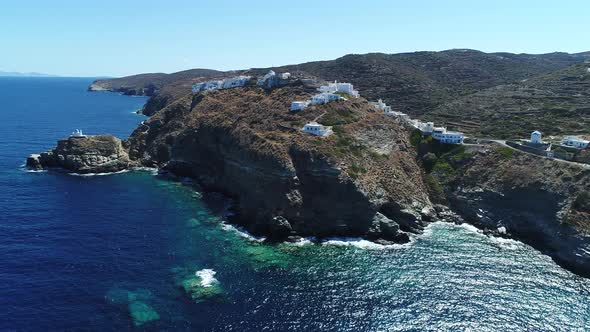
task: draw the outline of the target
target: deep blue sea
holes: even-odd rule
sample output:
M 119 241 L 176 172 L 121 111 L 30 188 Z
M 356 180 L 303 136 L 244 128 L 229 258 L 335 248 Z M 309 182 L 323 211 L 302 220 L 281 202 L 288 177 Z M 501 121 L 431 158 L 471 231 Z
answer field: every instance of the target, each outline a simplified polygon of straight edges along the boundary
M 88 134 L 110 133 L 124 139 L 144 117 L 133 113 L 142 106 L 146 99 L 107 93 L 90 93 L 85 90 L 91 79 L 65 78 L 0 78 L 0 331 L 52 331 L 73 330 L 98 331 L 145 330 L 242 331 L 553 331 L 590 330 L 590 282 L 559 267 L 549 258 L 519 242 L 488 238 L 471 227 L 437 223 L 407 246 L 380 247 L 364 241 L 334 240 L 320 245 L 307 243 L 266 246 L 222 223 L 226 200 L 213 194 L 202 193 L 182 179 L 164 178 L 149 170 L 110 175 L 80 177 L 57 172 L 27 172 L 22 166 L 28 154 L 44 151 L 78 127 Z M 192 300 L 182 286 L 195 280 L 205 296 Z

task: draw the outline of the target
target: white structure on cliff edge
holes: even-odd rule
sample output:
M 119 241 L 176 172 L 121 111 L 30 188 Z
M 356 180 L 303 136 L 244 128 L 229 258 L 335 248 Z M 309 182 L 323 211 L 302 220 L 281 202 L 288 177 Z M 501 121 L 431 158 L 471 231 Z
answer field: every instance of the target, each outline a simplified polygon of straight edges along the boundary
M 240 87 L 244 86 L 248 83 L 251 78 L 250 76 L 236 76 L 238 77 L 229 78 L 221 80 L 215 80 L 197 83 L 192 85 L 192 89 L 193 93 L 196 93 L 204 91 L 210 91 Z
M 70 137 L 85 137 L 87 136 L 82 133 L 82 130 L 78 129 L 74 130 L 71 134 Z
M 312 99 L 310 100 L 310 104 L 314 105 L 321 104 L 325 104 L 330 102 L 339 100 L 344 99 L 343 97 L 337 94 L 333 93 L 327 93 L 325 92 L 312 96 Z
M 566 136 L 562 141 L 562 145 L 573 147 L 581 149 L 586 149 L 590 145 L 590 141 L 586 140 L 583 139 L 577 136 Z
M 464 139 L 464 134 L 461 132 L 449 131 L 444 127 L 434 127 L 432 131 L 432 138 L 442 143 L 449 144 L 462 144 Z
M 531 133 L 531 137 L 530 142 L 536 144 L 542 144 L 542 135 L 540 131 L 539 131 L 536 130 Z
M 350 83 L 339 83 L 336 81 L 333 83 L 329 83 L 328 85 L 322 86 L 318 89 L 320 92 L 325 93 L 337 93 L 335 92 L 345 93 L 351 96 L 356 98 L 359 97 L 359 93 L 356 89 L 355 91 L 353 85 Z
M 385 115 L 394 115 L 394 113 L 391 108 L 391 106 L 387 106 L 386 103 L 383 102 L 382 99 L 379 99 L 378 102 L 371 102 L 371 105 L 384 112 Z
M 308 101 L 295 101 L 291 103 L 291 106 L 290 110 L 293 111 L 297 111 L 305 109 L 308 106 L 310 102 Z
M 316 122 L 310 122 L 303 127 L 302 131 L 306 133 L 318 136 L 327 136 L 333 133 L 331 126 L 324 126 Z

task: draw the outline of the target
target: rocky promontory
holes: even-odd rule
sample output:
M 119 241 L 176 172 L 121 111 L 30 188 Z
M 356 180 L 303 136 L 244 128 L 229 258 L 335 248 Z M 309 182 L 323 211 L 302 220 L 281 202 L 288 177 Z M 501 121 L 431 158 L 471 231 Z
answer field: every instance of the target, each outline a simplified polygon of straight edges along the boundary
M 383 242 L 407 242 L 411 233 L 419 233 L 434 216 L 419 166 L 406 129 L 374 108 L 364 98 L 353 98 L 324 105 L 311 106 L 302 113 L 289 112 L 290 102 L 314 95 L 315 88 L 294 80 L 289 86 L 273 89 L 264 89 L 253 85 L 241 88 L 186 95 L 167 103 L 134 131 L 130 138 L 122 143 L 110 136 L 73 137 L 59 142 L 56 148 L 29 162 L 30 166 L 59 166 L 78 173 L 114 171 L 136 165 L 155 166 L 175 174 L 194 178 L 207 190 L 218 191 L 236 199 L 235 216 L 232 220 L 254 233 L 277 239 L 293 236 L 360 236 Z M 304 124 L 314 120 L 334 127 L 334 134 L 328 137 L 313 136 L 300 131 Z
M 66 139 L 60 140 L 55 148 L 44 153 L 31 155 L 27 160 L 26 164 L 28 168 L 39 170 L 44 168 L 59 167 L 75 173 L 83 174 L 92 173 L 105 173 L 121 171 L 136 164 L 129 159 L 127 151 L 123 146 L 121 140 L 111 135 L 96 135 L 90 136 L 73 136 Z

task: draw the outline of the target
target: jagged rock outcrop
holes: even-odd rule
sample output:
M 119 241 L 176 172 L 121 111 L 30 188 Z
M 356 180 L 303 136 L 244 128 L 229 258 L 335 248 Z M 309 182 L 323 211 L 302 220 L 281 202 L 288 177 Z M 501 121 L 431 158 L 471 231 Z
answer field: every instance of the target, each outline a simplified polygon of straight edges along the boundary
M 476 152 L 462 153 L 461 157 L 448 156 L 449 163 L 458 162 L 451 168 L 436 167 L 432 174 L 444 184 L 451 207 L 468 222 L 500 236 L 507 236 L 518 239 L 553 257 L 555 261 L 580 274 L 590 277 L 590 215 L 584 197 L 589 196 L 587 192 L 590 188 L 590 169 L 586 167 L 549 159 L 511 150 L 505 147 L 488 147 Z
M 59 141 L 57 147 L 49 151 L 39 154 L 31 155 L 27 160 L 27 167 L 34 169 L 40 169 L 54 167 L 60 167 L 72 172 L 83 174 L 88 173 L 104 173 L 120 171 L 135 165 L 129 158 L 127 151 L 123 146 L 121 140 L 111 135 L 97 135 L 93 136 L 71 137 Z

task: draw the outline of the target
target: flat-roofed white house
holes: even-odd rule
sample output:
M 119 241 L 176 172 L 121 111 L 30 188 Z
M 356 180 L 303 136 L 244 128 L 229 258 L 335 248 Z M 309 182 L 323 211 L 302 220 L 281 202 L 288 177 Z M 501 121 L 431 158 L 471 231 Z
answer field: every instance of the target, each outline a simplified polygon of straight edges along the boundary
M 310 104 L 314 105 L 321 104 L 325 104 L 330 102 L 339 100 L 343 99 L 343 97 L 337 94 L 333 93 L 327 93 L 325 92 L 312 96 L 312 99 L 310 100 Z
M 531 134 L 530 142 L 536 144 L 542 144 L 542 135 L 540 131 L 534 130 Z
M 308 134 L 310 134 L 318 136 L 327 136 L 333 133 L 331 126 L 324 126 L 316 122 L 311 122 L 307 124 L 302 128 L 302 131 Z
M 354 89 L 353 85 L 350 83 L 339 83 L 335 81 L 334 83 L 329 83 L 328 85 L 322 86 L 317 89 L 321 92 L 326 93 L 334 93 L 338 92 L 345 93 L 351 96 L 356 98 L 360 95 L 358 91 Z
M 586 149 L 590 145 L 590 141 L 581 138 L 577 136 L 566 136 L 562 141 L 562 145 L 573 147 L 581 149 Z
M 203 91 L 210 91 L 220 89 L 223 85 L 223 80 L 213 80 L 215 81 L 210 81 L 198 83 L 193 84 L 192 89 L 193 93 L 197 93 Z
M 381 110 L 387 115 L 394 115 L 396 114 L 392 111 L 391 106 L 386 105 L 386 103 L 381 100 L 383 99 L 379 99 L 378 102 L 371 102 L 371 104 L 379 110 Z
M 462 144 L 464 139 L 464 133 L 460 132 L 452 131 L 447 131 L 445 127 L 434 127 L 432 131 L 432 138 L 442 143 L 449 144 Z
M 245 86 L 251 78 L 250 76 L 236 76 L 238 77 L 229 78 L 221 80 L 215 80 L 197 83 L 192 85 L 192 89 L 193 93 L 196 93 L 204 91 L 211 91 L 223 89 L 227 89 Z
M 421 123 L 423 122 L 420 123 L 420 128 L 419 128 L 423 133 L 428 134 L 432 134 L 434 130 L 434 123 L 432 122 Z
M 227 89 L 245 86 L 250 80 L 252 76 L 239 76 L 231 78 L 230 78 L 223 80 L 223 89 Z
M 294 101 L 291 103 L 291 107 L 290 110 L 293 111 L 297 111 L 305 109 L 309 104 L 309 101 Z

